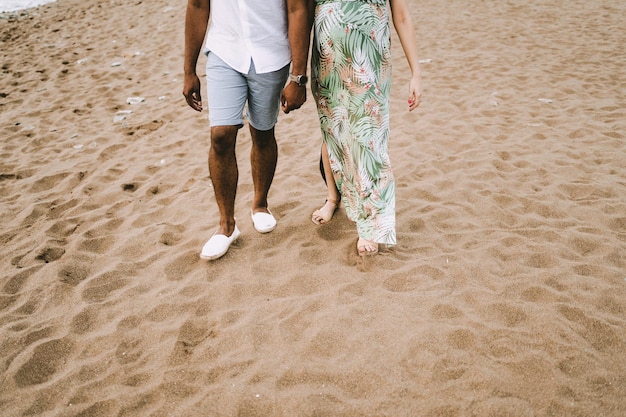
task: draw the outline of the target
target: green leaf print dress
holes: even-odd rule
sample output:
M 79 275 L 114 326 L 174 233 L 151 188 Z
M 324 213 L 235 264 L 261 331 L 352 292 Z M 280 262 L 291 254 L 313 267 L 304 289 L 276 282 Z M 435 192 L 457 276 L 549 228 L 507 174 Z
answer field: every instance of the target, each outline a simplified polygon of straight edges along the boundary
M 314 38 L 312 54 L 312 90 L 317 106 L 323 140 L 327 146 L 335 183 L 340 192 L 348 217 L 356 223 L 359 236 L 370 241 L 391 245 L 396 244 L 395 221 L 395 184 L 388 153 L 389 125 L 389 105 L 391 74 L 390 29 L 386 0 L 317 0 L 314 24 Z

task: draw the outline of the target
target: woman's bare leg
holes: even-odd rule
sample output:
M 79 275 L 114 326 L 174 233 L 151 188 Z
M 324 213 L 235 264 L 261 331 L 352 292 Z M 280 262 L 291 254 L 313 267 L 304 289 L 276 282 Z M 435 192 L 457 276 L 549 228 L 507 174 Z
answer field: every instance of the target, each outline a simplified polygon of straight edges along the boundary
M 322 163 L 327 186 L 327 196 L 325 204 L 319 209 L 312 214 L 312 221 L 316 224 L 326 224 L 331 220 L 340 203 L 340 194 L 336 186 L 329 160 L 328 151 L 326 146 L 323 142 L 321 150 Z

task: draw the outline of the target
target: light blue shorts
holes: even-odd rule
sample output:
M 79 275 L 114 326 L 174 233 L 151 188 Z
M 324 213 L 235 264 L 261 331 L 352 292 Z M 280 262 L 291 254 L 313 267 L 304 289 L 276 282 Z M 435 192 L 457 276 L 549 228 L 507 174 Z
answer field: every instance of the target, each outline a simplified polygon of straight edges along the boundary
M 210 126 L 243 126 L 243 113 L 247 101 L 246 117 L 252 127 L 260 131 L 266 131 L 272 129 L 276 124 L 280 107 L 280 96 L 289 74 L 289 65 L 271 73 L 256 74 L 253 62 L 251 64 L 248 75 L 238 72 L 224 62 L 214 53 L 209 52 L 206 65 L 206 75 Z

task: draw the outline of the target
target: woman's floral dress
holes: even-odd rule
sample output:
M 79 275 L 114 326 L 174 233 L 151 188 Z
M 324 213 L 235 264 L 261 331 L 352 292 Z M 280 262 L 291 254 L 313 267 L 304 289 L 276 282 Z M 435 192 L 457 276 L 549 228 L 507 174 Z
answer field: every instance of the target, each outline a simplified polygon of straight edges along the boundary
M 391 78 L 390 27 L 386 0 L 317 0 L 314 24 L 314 38 L 312 54 L 312 90 L 317 106 L 323 140 L 328 149 L 330 162 L 335 182 L 340 192 L 348 217 L 356 223 L 359 236 L 370 241 L 391 245 L 396 244 L 395 221 L 395 184 L 388 153 L 389 125 L 389 103 Z

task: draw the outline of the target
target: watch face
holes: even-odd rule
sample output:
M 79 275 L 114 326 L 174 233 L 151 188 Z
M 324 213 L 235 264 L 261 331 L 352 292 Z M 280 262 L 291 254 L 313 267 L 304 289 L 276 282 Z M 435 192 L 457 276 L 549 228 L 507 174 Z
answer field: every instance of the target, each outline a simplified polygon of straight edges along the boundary
M 292 80 L 298 84 L 298 85 L 303 86 L 307 84 L 308 78 L 306 75 L 290 75 L 291 80 Z

